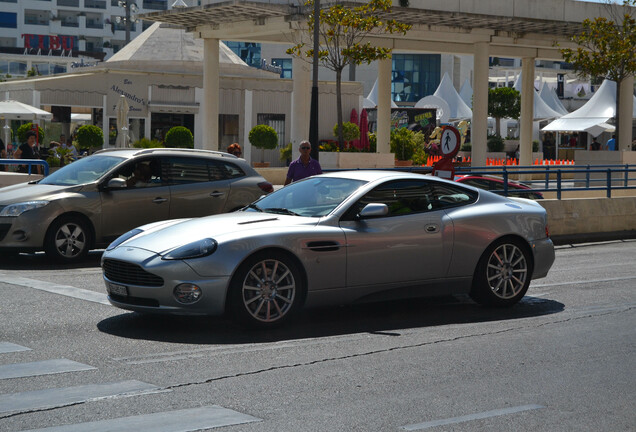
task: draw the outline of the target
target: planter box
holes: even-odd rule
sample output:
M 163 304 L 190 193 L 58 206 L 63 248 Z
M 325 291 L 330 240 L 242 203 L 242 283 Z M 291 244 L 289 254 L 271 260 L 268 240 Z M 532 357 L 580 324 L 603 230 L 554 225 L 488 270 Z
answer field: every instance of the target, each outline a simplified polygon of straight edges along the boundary
M 390 153 L 386 154 L 374 153 L 335 152 L 334 152 L 319 152 L 319 160 L 320 164 L 323 169 L 346 169 L 369 168 L 393 168 L 395 164 L 394 154 Z

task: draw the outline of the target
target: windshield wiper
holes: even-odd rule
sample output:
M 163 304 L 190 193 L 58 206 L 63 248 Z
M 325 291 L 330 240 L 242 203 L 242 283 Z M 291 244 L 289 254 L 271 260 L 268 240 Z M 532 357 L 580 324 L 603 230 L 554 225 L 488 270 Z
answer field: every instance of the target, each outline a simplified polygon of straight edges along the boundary
M 253 209 L 259 212 L 263 212 L 263 211 L 260 207 L 255 204 L 250 204 L 245 208 Z
M 297 213 L 290 210 L 286 208 L 266 208 L 265 211 L 269 213 L 281 214 L 297 216 L 301 215 Z

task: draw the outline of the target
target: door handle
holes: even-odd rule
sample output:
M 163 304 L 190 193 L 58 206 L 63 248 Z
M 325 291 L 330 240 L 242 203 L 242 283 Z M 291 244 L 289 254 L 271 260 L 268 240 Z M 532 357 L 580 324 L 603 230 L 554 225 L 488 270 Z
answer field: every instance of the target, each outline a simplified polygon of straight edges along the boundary
M 168 199 L 159 197 L 158 197 L 154 199 L 153 200 L 152 202 L 156 204 L 160 204 L 164 202 L 168 201 Z
M 210 192 L 210 197 L 220 197 L 224 195 L 224 192 L 215 191 L 211 193 Z

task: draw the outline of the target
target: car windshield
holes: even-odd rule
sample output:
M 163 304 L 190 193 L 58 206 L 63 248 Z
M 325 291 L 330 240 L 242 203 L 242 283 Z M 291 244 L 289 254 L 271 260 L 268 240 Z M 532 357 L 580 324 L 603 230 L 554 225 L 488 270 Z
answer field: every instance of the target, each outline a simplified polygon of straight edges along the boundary
M 296 215 L 310 217 L 319 217 L 327 215 L 355 191 L 366 182 L 361 180 L 317 176 L 309 179 L 293 183 L 281 189 L 262 198 L 248 207 L 243 211 L 260 211 L 270 213 Z
M 85 184 L 93 182 L 100 178 L 114 167 L 122 162 L 125 158 L 110 156 L 91 156 L 77 160 L 70 164 L 65 166 L 57 171 L 42 179 L 38 184 L 43 184 L 63 186 L 68 186 Z

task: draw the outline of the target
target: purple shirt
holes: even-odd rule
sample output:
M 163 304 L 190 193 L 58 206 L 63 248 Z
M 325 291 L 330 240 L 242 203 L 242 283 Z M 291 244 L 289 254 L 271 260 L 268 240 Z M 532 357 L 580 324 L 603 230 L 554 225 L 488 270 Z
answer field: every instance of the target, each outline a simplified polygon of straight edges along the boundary
M 308 177 L 315 175 L 322 174 L 321 166 L 317 160 L 310 158 L 309 162 L 306 167 L 299 157 L 299 158 L 291 162 L 287 174 L 287 178 L 296 181 Z

